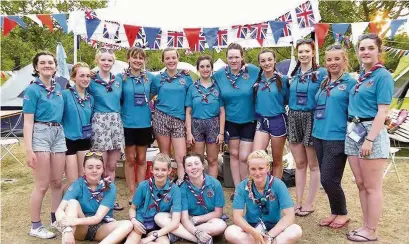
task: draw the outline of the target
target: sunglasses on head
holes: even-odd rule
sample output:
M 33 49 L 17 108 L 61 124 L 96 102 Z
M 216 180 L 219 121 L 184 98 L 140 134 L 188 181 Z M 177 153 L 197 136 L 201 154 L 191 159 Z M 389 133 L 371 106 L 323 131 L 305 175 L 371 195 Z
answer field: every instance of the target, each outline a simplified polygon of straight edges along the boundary
M 337 50 L 341 50 L 344 48 L 339 44 L 335 44 L 333 45 L 332 45 L 328 47 L 327 47 L 326 51 Z
M 99 49 L 98 52 L 102 53 L 106 53 L 106 52 L 110 54 L 113 54 L 113 49 L 111 48 L 103 47 Z
M 365 39 L 376 39 L 378 37 L 377 34 L 371 33 L 367 34 L 363 34 L 358 37 L 358 40 L 361 41 Z
M 101 152 L 87 152 L 85 155 L 85 157 L 93 157 L 91 156 L 102 157 L 103 155 L 103 153 Z
M 297 40 L 296 44 L 301 44 L 308 43 L 308 44 L 313 42 L 314 41 L 310 38 L 306 39 L 301 39 Z

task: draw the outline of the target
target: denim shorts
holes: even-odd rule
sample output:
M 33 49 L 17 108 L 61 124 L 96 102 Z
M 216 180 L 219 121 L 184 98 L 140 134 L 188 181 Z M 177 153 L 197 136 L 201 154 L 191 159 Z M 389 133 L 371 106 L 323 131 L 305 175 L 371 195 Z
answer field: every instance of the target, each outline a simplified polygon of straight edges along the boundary
M 351 139 L 347 135 L 345 140 L 345 154 L 349 156 L 358 156 L 359 158 L 372 159 L 385 159 L 389 158 L 390 141 L 385 127 L 383 127 L 379 133 L 375 138 L 373 142 L 372 151 L 370 155 L 366 157 L 361 157 L 361 149 L 363 142 L 360 145 Z M 367 130 L 369 132 L 372 126 L 373 121 L 369 121 L 367 122 L 362 122 L 363 125 Z M 350 128 L 350 124 L 354 122 L 348 122 L 348 128 Z
M 256 130 L 262 132 L 270 134 L 273 137 L 279 137 L 286 136 L 287 134 L 287 118 L 286 114 L 281 114 L 276 116 L 270 117 L 266 117 L 259 115 L 257 115 L 257 123 Z
M 33 129 L 32 144 L 32 148 L 34 152 L 48 152 L 57 153 L 66 152 L 67 150 L 64 131 L 62 126 L 51 126 L 44 124 L 34 123 Z
M 198 142 L 215 143 L 218 135 L 219 133 L 220 126 L 219 125 L 219 117 L 212 117 L 214 118 L 206 119 L 200 119 L 192 118 L 192 124 L 191 129 L 194 139 Z

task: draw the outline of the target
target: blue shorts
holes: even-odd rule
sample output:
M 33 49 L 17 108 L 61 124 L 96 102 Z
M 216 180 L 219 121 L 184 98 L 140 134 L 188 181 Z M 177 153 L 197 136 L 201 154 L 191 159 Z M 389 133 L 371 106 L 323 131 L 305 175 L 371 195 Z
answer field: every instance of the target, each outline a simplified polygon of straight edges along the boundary
M 270 117 L 266 117 L 259 115 L 257 115 L 257 123 L 256 130 L 261 132 L 268 133 L 273 137 L 279 137 L 286 136 L 287 134 L 287 115 L 285 114 L 281 114 L 276 116 Z
M 225 124 L 225 139 L 226 141 L 235 139 L 239 139 L 243 141 L 253 142 L 255 133 L 256 125 L 256 121 L 248 122 L 249 123 L 240 124 L 228 121 L 226 121 Z
M 32 148 L 34 152 L 48 152 L 57 153 L 66 152 L 67 150 L 64 131 L 62 125 L 56 126 L 52 126 L 44 124 L 38 123 L 34 123 L 33 129 L 32 142 Z

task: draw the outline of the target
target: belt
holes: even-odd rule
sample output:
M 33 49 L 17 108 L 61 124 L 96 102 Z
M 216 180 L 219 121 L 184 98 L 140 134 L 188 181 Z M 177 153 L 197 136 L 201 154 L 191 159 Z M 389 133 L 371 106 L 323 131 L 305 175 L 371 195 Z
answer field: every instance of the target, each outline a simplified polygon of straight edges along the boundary
M 356 123 L 365 122 L 372 121 L 375 119 L 373 118 L 366 118 L 352 117 L 348 117 L 348 122 L 352 122 Z
M 60 126 L 60 123 L 54 122 L 47 122 L 35 121 L 35 123 L 42 124 L 50 126 Z

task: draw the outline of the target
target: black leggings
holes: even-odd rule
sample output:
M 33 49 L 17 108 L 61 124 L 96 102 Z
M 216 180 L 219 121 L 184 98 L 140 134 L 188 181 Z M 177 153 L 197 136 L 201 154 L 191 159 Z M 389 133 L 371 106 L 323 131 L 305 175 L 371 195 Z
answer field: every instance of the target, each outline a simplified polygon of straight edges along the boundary
M 332 215 L 346 215 L 347 213 L 345 196 L 343 190 L 341 186 L 341 182 L 347 158 L 347 156 L 344 152 L 345 140 L 336 140 L 332 141 L 328 140 L 323 140 L 313 137 L 313 147 L 315 148 L 318 160 L 321 176 L 321 183 L 324 189 L 328 196 L 329 201 Z

